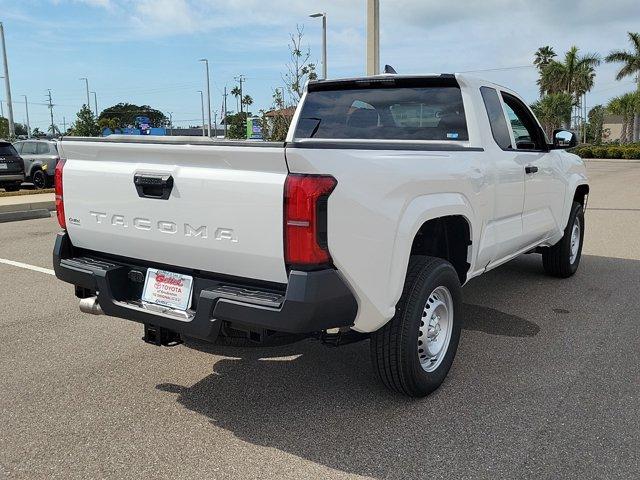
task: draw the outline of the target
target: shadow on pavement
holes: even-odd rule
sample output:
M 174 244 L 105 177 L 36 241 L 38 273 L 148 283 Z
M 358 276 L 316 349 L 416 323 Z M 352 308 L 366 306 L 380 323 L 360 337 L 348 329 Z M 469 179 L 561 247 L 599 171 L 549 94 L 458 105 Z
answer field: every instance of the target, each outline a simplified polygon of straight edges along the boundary
M 489 278 L 466 286 L 464 292 L 476 302 L 508 298 L 516 312 L 522 303 L 533 312 L 539 304 L 562 305 L 572 310 L 536 316 L 536 321 L 549 322 L 543 332 L 537 323 L 487 306 L 466 304 L 464 340 L 446 384 L 428 398 L 417 400 L 407 399 L 388 392 L 379 384 L 369 363 L 369 341 L 332 349 L 310 340 L 291 345 L 266 349 L 249 349 L 211 346 L 206 349 L 224 357 L 213 365 L 213 373 L 190 386 L 159 384 L 157 389 L 177 394 L 177 400 L 188 409 L 208 417 L 213 424 L 230 431 L 245 442 L 279 450 L 342 472 L 384 478 L 463 477 L 471 474 L 500 476 L 519 471 L 529 449 L 544 448 L 550 464 L 557 462 L 558 442 L 566 442 L 566 432 L 539 442 L 549 430 L 545 423 L 560 411 L 561 398 L 549 393 L 554 388 L 580 388 L 581 382 L 566 383 L 567 373 L 556 370 L 547 357 L 558 354 L 566 365 L 584 365 L 585 358 L 569 356 L 563 343 L 567 340 L 551 333 L 556 323 L 590 325 L 575 310 L 601 300 L 576 294 L 594 289 L 591 270 L 599 269 L 603 286 L 623 270 L 629 276 L 638 266 L 638 261 L 584 256 L 583 273 L 562 282 L 544 276 L 538 259 L 524 258 L 488 274 Z M 557 428 L 582 430 L 585 424 L 581 420 L 579 425 L 563 424 Z M 577 298 L 567 297 L 566 289 L 574 292 Z M 577 348 L 575 355 L 588 354 Z

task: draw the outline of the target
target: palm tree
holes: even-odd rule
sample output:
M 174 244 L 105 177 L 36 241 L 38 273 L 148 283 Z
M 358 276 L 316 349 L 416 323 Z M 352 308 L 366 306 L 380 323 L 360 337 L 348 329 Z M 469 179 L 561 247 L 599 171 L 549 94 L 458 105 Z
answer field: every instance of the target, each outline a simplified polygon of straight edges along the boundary
M 237 86 L 233 88 L 230 93 L 236 98 L 237 106 L 237 111 L 241 111 L 240 110 L 239 98 L 242 92 L 238 86 Z
M 544 46 L 539 48 L 534 55 L 534 59 L 533 64 L 540 70 L 548 64 L 553 58 L 557 56 L 552 46 Z
M 545 93 L 554 93 L 563 92 L 571 94 L 577 101 L 580 95 L 592 88 L 595 75 L 595 66 L 600 65 L 600 60 L 599 55 L 592 53 L 588 53 L 584 55 L 578 55 L 579 50 L 575 45 L 567 51 L 563 63 L 552 59 L 541 69 L 541 74 L 538 84 Z
M 560 127 L 568 125 L 570 121 L 573 103 L 573 99 L 571 95 L 567 93 L 560 92 L 546 95 L 530 106 L 540 121 L 548 137 L 551 138 L 553 130 Z
M 606 62 L 622 63 L 623 65 L 616 75 L 616 80 L 621 80 L 629 76 L 637 75 L 636 79 L 637 85 L 637 91 L 640 92 L 640 33 L 636 33 L 628 32 L 629 41 L 632 45 L 632 51 L 626 51 L 620 50 L 612 51 L 605 59 Z M 640 138 L 640 119 L 636 110 L 634 120 L 635 126 L 633 133 L 632 140 L 637 142 Z
M 628 93 L 611 99 L 606 109 L 612 114 L 622 116 L 623 122 L 620 143 L 622 144 L 627 143 L 633 140 L 634 118 L 634 114 L 637 110 L 640 94 L 636 93 Z
M 245 94 L 242 100 L 242 104 L 248 107 L 254 103 L 254 102 L 251 96 L 247 94 L 246 96 Z M 248 113 L 248 109 L 247 107 L 247 111 Z

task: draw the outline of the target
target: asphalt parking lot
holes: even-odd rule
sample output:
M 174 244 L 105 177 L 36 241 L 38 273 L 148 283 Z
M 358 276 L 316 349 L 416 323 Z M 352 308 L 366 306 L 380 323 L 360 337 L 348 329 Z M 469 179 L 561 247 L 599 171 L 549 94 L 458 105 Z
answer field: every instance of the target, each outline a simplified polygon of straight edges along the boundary
M 394 396 L 377 383 L 369 363 L 368 341 L 335 349 L 311 341 L 270 349 L 154 347 L 141 342 L 142 327 L 122 320 L 81 314 L 71 287 L 46 273 L 0 263 L 0 478 L 354 478 L 639 478 L 640 470 L 640 162 L 591 162 L 588 166 L 592 181 L 583 258 L 579 272 L 568 281 L 545 277 L 539 255 L 526 255 L 465 285 L 465 328 L 456 360 L 444 386 L 431 396 L 417 401 Z M 55 218 L 0 224 L 0 258 L 50 269 L 56 222 Z

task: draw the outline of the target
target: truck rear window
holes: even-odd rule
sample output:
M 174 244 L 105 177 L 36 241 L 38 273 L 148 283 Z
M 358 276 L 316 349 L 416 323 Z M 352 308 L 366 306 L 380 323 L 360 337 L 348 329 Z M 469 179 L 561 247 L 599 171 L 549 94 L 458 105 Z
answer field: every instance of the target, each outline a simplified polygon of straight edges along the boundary
M 307 94 L 295 132 L 295 139 L 359 139 L 468 141 L 466 121 L 460 88 L 456 86 L 425 86 L 427 87 L 357 88 L 311 91 Z

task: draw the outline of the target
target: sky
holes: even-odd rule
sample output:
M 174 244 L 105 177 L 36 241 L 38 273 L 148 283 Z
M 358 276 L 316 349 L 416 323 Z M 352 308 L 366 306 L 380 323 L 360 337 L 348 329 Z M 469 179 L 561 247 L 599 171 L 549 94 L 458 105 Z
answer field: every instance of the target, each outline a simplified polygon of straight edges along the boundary
M 330 78 L 363 75 L 365 70 L 365 0 L 115 0 L 0 0 L 0 20 L 4 24 L 16 123 L 25 121 L 24 94 L 28 98 L 31 126 L 46 130 L 50 122 L 46 102 L 47 88 L 52 92 L 55 122 L 61 126 L 64 118 L 68 127 L 86 98 L 83 76 L 88 78 L 90 90 L 97 92 L 98 110 L 120 102 L 146 104 L 172 115 L 174 126 L 201 125 L 200 90 L 205 90 L 204 67 L 197 59 L 206 58 L 210 60 L 212 111 L 220 116 L 223 87 L 234 88 L 236 76 L 243 74 L 247 80 L 243 90 L 254 98 L 253 112 L 270 107 L 274 88 L 281 87 L 288 57 L 289 34 L 300 24 L 304 29 L 303 45 L 311 49 L 312 60 L 320 65 L 321 47 L 321 20 L 307 17 L 310 13 L 327 12 L 328 24 L 328 69 Z M 606 56 L 612 49 L 630 49 L 626 31 L 640 31 L 640 8 L 637 0 L 509 0 L 457 1 L 421 0 L 381 0 L 381 64 L 390 64 L 401 74 L 468 72 L 514 89 L 530 102 L 537 100 L 536 71 L 531 65 L 536 48 L 550 44 L 560 56 L 574 44 L 584 53 L 593 52 Z M 633 89 L 633 79 L 615 81 L 616 65 L 603 63 L 597 70 L 595 86 L 587 100 L 590 107 Z M 235 99 L 229 95 L 228 110 L 236 110 Z M 6 93 L 0 85 L 0 100 L 6 103 Z

